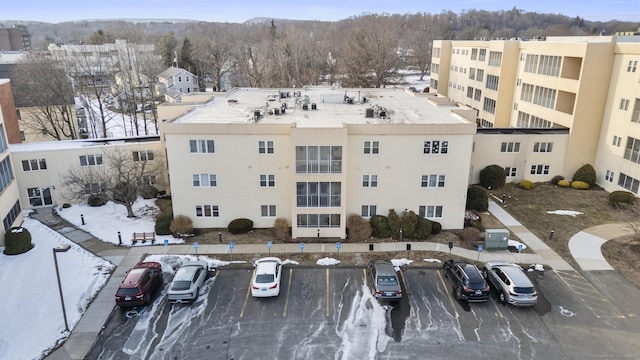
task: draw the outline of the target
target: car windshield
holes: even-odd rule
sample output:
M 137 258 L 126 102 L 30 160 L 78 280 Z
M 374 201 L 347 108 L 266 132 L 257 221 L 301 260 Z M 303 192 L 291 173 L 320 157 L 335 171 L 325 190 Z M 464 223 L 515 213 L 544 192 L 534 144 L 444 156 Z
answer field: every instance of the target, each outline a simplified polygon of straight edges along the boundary
M 534 288 L 528 287 L 514 287 L 514 292 L 524 294 L 532 294 L 535 292 Z
M 257 274 L 256 277 L 256 283 L 270 283 L 274 281 L 274 275 L 272 274 Z
M 135 295 L 141 292 L 139 290 L 138 288 L 119 288 L 117 292 L 117 295 L 120 296 Z
M 185 290 L 189 289 L 191 285 L 191 281 L 173 281 L 172 283 L 171 290 L 175 290 L 177 291 L 181 290 Z
M 395 276 L 378 276 L 377 280 L 377 284 L 382 286 L 386 286 L 397 285 L 397 280 Z

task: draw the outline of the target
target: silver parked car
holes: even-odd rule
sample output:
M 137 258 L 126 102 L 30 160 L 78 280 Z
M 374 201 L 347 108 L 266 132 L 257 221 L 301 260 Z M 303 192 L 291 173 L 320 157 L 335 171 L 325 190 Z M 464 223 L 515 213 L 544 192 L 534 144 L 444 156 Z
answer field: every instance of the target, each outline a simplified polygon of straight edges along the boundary
M 391 262 L 383 260 L 371 260 L 368 265 L 369 273 L 373 282 L 373 294 L 377 299 L 382 300 L 399 301 L 402 297 L 402 290 L 394 267 Z
M 537 293 L 532 282 L 522 268 L 517 264 L 501 261 L 487 261 L 485 265 L 483 272 L 484 277 L 499 291 L 499 299 L 504 304 L 508 303 L 517 306 L 534 306 L 537 302 Z
M 208 271 L 208 263 L 205 261 L 191 261 L 189 262 L 185 262 L 177 271 L 169 287 L 168 294 L 168 301 L 172 303 L 193 303 L 197 298 L 201 287 L 206 278 Z

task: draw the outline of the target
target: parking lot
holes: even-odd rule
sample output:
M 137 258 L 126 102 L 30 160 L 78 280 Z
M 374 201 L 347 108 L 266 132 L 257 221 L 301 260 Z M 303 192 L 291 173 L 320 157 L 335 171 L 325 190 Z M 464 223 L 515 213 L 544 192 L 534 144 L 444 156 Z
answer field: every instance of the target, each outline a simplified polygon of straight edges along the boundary
M 224 267 L 206 282 L 196 303 L 189 305 L 171 305 L 166 302 L 166 285 L 152 305 L 137 311 L 116 309 L 88 358 L 115 359 L 415 359 L 507 358 L 530 359 L 578 359 L 617 355 L 629 357 L 640 352 L 635 339 L 640 331 L 633 302 L 612 297 L 595 286 L 578 272 L 558 272 L 530 273 L 539 294 L 539 303 L 531 309 L 500 305 L 494 290 L 488 302 L 471 304 L 455 300 L 451 284 L 438 267 L 408 266 L 400 275 L 404 296 L 398 304 L 379 303 L 371 294 L 366 267 L 331 267 L 286 265 L 283 271 L 280 296 L 274 298 L 256 299 L 249 294 L 253 267 Z M 625 296 L 637 296 L 637 289 L 629 289 Z

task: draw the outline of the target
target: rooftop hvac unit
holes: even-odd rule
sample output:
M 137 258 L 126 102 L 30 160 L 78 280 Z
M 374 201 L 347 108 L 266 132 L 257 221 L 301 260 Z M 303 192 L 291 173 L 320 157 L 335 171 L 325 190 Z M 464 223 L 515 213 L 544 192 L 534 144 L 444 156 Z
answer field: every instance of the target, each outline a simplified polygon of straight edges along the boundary
M 374 110 L 371 108 L 367 108 L 366 111 L 366 118 L 373 118 L 374 116 Z
M 302 107 L 303 110 L 308 110 L 309 108 L 308 109 L 308 104 L 303 104 Z
M 316 103 L 311 103 L 311 109 L 313 110 L 317 110 L 317 106 Z
M 274 111 L 274 115 L 278 115 L 280 114 L 280 110 L 279 108 L 275 108 Z

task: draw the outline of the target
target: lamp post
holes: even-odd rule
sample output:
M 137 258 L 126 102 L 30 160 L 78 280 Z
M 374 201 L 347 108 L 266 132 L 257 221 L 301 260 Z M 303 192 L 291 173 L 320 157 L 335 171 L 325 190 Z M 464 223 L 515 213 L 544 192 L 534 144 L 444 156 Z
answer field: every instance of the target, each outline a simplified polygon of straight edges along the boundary
M 64 302 L 62 289 L 57 259 L 57 253 L 62 252 L 67 252 L 71 247 L 68 243 L 67 245 L 63 245 L 53 248 L 53 254 L 55 267 L 60 298 L 65 326 L 65 331 L 69 331 L 65 307 Z

